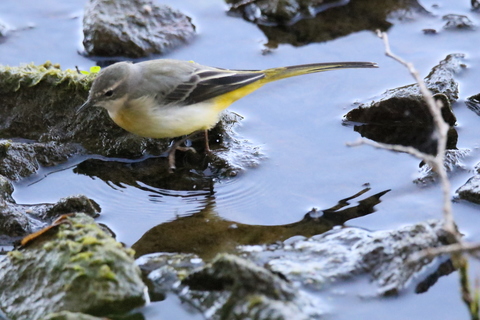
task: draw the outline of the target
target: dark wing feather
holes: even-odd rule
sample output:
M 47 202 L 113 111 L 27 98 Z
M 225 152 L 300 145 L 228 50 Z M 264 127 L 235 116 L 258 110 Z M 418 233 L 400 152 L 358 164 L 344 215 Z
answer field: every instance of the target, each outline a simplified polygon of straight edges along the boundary
M 232 91 L 245 86 L 261 79 L 265 77 L 265 74 L 260 72 L 236 71 L 217 69 L 212 69 L 204 70 L 200 69 L 193 73 L 189 80 L 178 85 L 164 97 L 166 103 L 178 103 L 188 105 L 204 101 Z

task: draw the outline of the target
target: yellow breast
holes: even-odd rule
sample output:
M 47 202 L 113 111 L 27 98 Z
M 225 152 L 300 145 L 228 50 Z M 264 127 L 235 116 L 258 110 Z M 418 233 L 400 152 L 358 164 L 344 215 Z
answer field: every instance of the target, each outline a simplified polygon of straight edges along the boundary
M 125 102 L 125 100 L 120 101 L 113 107 L 107 108 L 109 115 L 117 125 L 132 133 L 145 137 L 154 138 L 171 138 L 190 134 L 197 131 L 210 129 L 218 122 L 221 111 L 237 100 L 245 96 L 259 88 L 266 82 L 259 81 L 227 93 L 215 98 L 191 105 L 183 106 L 168 105 L 161 107 L 153 97 L 143 97 Z
M 208 101 L 186 106 L 156 106 L 155 102 L 151 99 L 142 99 L 132 101 L 124 107 L 113 111 L 108 110 L 110 116 L 116 124 L 128 131 L 143 137 L 156 138 L 171 138 L 190 134 L 196 131 L 210 129 L 218 122 L 220 110 L 216 110 L 215 104 L 211 101 Z

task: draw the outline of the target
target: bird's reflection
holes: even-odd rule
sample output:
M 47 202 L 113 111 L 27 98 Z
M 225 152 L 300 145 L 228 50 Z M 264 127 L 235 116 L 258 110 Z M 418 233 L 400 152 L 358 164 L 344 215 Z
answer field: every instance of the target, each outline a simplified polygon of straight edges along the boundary
M 374 207 L 380 202 L 380 198 L 390 190 L 386 190 L 361 199 L 370 189 L 366 188 L 352 196 L 341 200 L 333 207 L 323 210 L 313 210 L 309 212 L 299 221 L 291 224 L 267 226 L 257 225 L 249 225 L 223 219 L 215 212 L 215 199 L 214 195 L 205 198 L 205 204 L 204 208 L 189 216 L 179 217 L 173 221 L 160 224 L 147 231 L 132 247 L 136 252 L 137 257 L 145 254 L 157 252 L 172 252 L 195 253 L 204 258 L 209 258 L 220 252 L 232 252 L 237 245 L 269 244 L 284 240 L 297 235 L 308 237 L 323 233 L 352 219 L 374 213 Z M 356 205 L 349 204 L 352 199 L 359 199 Z
M 156 194 L 161 195 L 170 196 L 172 191 L 203 191 L 207 194 L 212 193 L 213 183 L 212 176 L 203 171 L 191 170 L 186 168 L 177 173 L 173 174 L 169 173 L 165 157 L 151 157 L 146 159 L 140 159 L 136 161 L 117 159 L 117 161 L 112 161 L 112 159 L 89 159 L 79 164 L 74 170 L 75 173 L 100 178 L 113 188 L 122 188 L 127 185 Z M 162 190 L 166 191 L 162 194 Z

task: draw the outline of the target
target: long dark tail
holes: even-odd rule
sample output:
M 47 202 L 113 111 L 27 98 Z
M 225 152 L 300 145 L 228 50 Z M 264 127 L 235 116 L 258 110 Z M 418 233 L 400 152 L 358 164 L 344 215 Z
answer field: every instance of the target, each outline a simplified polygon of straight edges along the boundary
M 300 65 L 283 67 L 275 68 L 268 69 L 263 71 L 266 76 L 264 80 L 266 82 L 270 82 L 286 78 L 304 74 L 320 72 L 338 69 L 355 68 L 374 68 L 378 67 L 376 63 L 368 62 L 338 62 L 334 63 L 319 63 Z

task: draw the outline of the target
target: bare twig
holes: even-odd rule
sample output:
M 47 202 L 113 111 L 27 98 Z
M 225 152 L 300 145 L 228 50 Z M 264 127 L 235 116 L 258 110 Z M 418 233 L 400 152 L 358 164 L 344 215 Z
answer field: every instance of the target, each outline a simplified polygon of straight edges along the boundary
M 424 259 L 432 259 L 440 255 L 445 254 L 470 253 L 480 250 L 480 243 L 469 243 L 462 242 L 440 247 L 431 248 L 420 251 L 411 257 L 409 258 L 409 262 L 416 263 Z
M 410 154 L 427 162 L 432 161 L 436 158 L 432 156 L 424 153 L 415 148 L 406 146 L 389 144 L 376 142 L 369 140 L 363 139 L 361 138 L 354 142 L 347 143 L 347 146 L 369 145 L 373 147 L 383 149 L 406 153 Z
M 412 63 L 405 61 L 391 52 L 387 34 L 384 32 L 377 31 L 378 36 L 384 41 L 386 55 L 397 61 L 406 67 L 417 83 L 433 118 L 435 129 L 437 136 L 437 153 L 435 157 L 424 154 L 419 157 L 431 166 L 433 170 L 438 174 L 442 186 L 443 196 L 443 211 L 445 223 L 444 229 L 452 234 L 456 234 L 457 233 L 453 217 L 451 204 L 450 185 L 446 170 L 443 165 L 445 156 L 445 151 L 449 126 L 444 120 L 442 116 L 441 109 L 443 106 L 441 101 L 436 102 L 431 92 L 427 87 Z
M 386 54 L 406 67 L 414 78 L 418 85 L 421 93 L 433 118 L 434 127 L 437 140 L 437 154 L 433 156 L 423 153 L 411 147 L 374 143 L 364 140 L 356 143 L 353 145 L 363 144 L 367 144 L 386 149 L 404 152 L 411 154 L 423 160 L 438 174 L 440 182 L 442 186 L 443 202 L 444 229 L 452 243 L 451 245 L 423 250 L 408 259 L 410 263 L 417 263 L 422 260 L 427 259 L 432 259 L 442 254 L 450 254 L 455 267 L 459 270 L 462 295 L 463 300 L 469 308 L 471 319 L 475 320 L 479 320 L 479 306 L 478 289 L 472 294 L 468 277 L 468 263 L 465 257 L 461 253 L 468 252 L 475 256 L 480 249 L 480 243 L 471 244 L 463 242 L 454 222 L 452 210 L 450 190 L 451 186 L 447 175 L 447 171 L 444 165 L 446 148 L 447 137 L 449 126 L 443 119 L 441 111 L 443 105 L 441 101 L 435 101 L 432 94 L 415 68 L 412 63 L 407 62 L 392 53 L 389 44 L 387 34 L 383 32 L 377 31 L 378 36 L 384 41 Z

